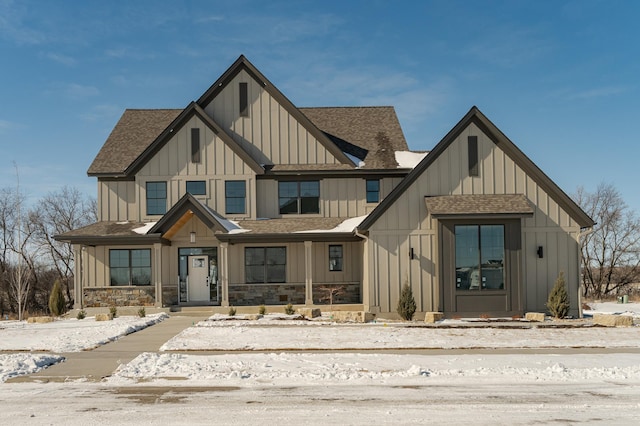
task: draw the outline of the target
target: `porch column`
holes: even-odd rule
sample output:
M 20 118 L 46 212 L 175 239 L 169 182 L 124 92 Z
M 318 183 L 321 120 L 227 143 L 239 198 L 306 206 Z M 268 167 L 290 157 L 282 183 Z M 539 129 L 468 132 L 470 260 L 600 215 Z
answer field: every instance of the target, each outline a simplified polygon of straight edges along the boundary
M 312 270 L 313 270 L 312 251 L 312 241 L 304 241 L 305 261 L 305 305 L 313 305 Z
M 162 307 L 163 304 L 162 299 L 162 243 L 154 243 L 154 266 L 155 288 L 156 293 L 155 298 L 155 307 Z
M 83 303 L 82 298 L 83 292 L 82 286 L 83 278 L 83 260 L 84 247 L 80 245 L 73 245 L 74 265 L 74 309 L 83 309 Z
M 220 277 L 219 277 L 221 285 L 221 307 L 229 307 L 229 297 L 228 288 L 229 284 L 228 279 L 228 242 L 221 242 L 219 246 L 220 251 L 219 255 L 220 263 Z

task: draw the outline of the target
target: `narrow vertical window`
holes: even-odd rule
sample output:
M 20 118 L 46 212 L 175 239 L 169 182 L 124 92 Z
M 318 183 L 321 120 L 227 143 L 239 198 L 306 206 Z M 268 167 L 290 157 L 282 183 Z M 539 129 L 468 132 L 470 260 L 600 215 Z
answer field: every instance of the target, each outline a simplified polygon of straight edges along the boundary
M 167 193 L 166 182 L 146 182 L 146 199 L 147 215 L 161 215 L 166 213 Z
M 191 159 L 192 163 L 201 163 L 200 136 L 200 128 L 191 128 Z
M 225 181 L 225 209 L 226 214 L 246 214 L 246 181 Z
M 343 245 L 329 245 L 329 271 L 343 271 Z
M 248 84 L 245 82 L 239 82 L 239 112 L 240 116 L 245 117 L 249 117 L 248 100 Z
M 468 136 L 468 168 L 470 176 L 479 176 L 478 157 L 478 147 L 477 136 Z
M 380 183 L 378 179 L 366 179 L 366 203 L 378 203 L 380 199 L 379 195 L 379 191 Z

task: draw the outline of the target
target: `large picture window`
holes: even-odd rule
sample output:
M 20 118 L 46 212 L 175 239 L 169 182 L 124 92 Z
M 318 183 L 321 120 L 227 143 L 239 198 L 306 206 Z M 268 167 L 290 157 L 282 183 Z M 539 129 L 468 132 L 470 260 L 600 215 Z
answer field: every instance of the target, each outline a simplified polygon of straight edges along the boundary
M 319 205 L 319 181 L 281 181 L 279 184 L 279 210 L 280 214 L 316 214 L 320 212 Z
M 247 247 L 245 250 L 245 279 L 246 283 L 282 283 L 286 282 L 286 247 Z
M 166 213 L 167 195 L 166 182 L 146 182 L 146 193 L 147 215 L 162 215 Z
M 246 214 L 246 181 L 225 181 L 225 210 L 226 214 Z
M 123 286 L 132 285 L 136 286 L 151 285 L 151 253 L 150 249 L 136 249 L 132 250 L 126 249 L 112 249 L 109 251 L 110 283 L 113 286 Z
M 495 290 L 504 289 L 505 277 L 504 269 L 505 249 L 504 225 L 455 225 L 455 249 L 456 289 L 461 290 Z

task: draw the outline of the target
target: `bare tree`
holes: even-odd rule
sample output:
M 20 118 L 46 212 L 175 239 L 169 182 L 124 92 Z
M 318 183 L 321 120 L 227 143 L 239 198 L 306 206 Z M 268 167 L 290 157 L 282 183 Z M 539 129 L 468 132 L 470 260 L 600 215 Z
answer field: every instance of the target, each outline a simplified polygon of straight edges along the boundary
M 593 218 L 596 224 L 592 232 L 584 236 L 581 241 L 582 263 L 582 278 L 584 295 L 598 298 L 604 295 L 618 293 L 625 290 L 631 284 L 640 281 L 640 220 L 633 211 L 629 208 L 613 185 L 604 183 L 598 186 L 595 193 L 588 193 L 583 188 L 579 188 L 576 195 L 576 200 L 583 210 Z
M 73 299 L 71 289 L 74 263 L 73 252 L 71 244 L 55 241 L 53 236 L 93 223 L 97 220 L 97 210 L 95 200 L 82 195 L 78 189 L 65 186 L 59 191 L 50 193 L 42 199 L 32 211 L 30 215 L 31 221 L 36 229 L 34 243 L 47 254 L 47 263 L 56 270 L 59 278 L 61 279 L 69 306 L 73 306 Z

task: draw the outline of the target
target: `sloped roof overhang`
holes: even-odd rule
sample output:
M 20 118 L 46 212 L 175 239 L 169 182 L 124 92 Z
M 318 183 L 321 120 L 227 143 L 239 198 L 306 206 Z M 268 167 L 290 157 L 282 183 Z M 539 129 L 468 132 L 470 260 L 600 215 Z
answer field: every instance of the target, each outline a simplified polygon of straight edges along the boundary
M 425 197 L 425 203 L 428 211 L 432 217 L 439 218 L 453 219 L 464 218 L 500 218 L 531 217 L 534 213 L 534 209 L 527 199 L 523 194 L 503 194 L 481 195 L 468 195 L 429 196 Z
M 353 233 L 339 232 L 334 233 L 330 232 L 321 232 L 317 233 L 309 232 L 295 232 L 293 233 L 247 233 L 225 234 L 216 234 L 216 238 L 222 242 L 227 242 L 231 244 L 242 243 L 276 243 L 299 242 L 309 241 L 318 242 L 355 242 L 363 240 Z

